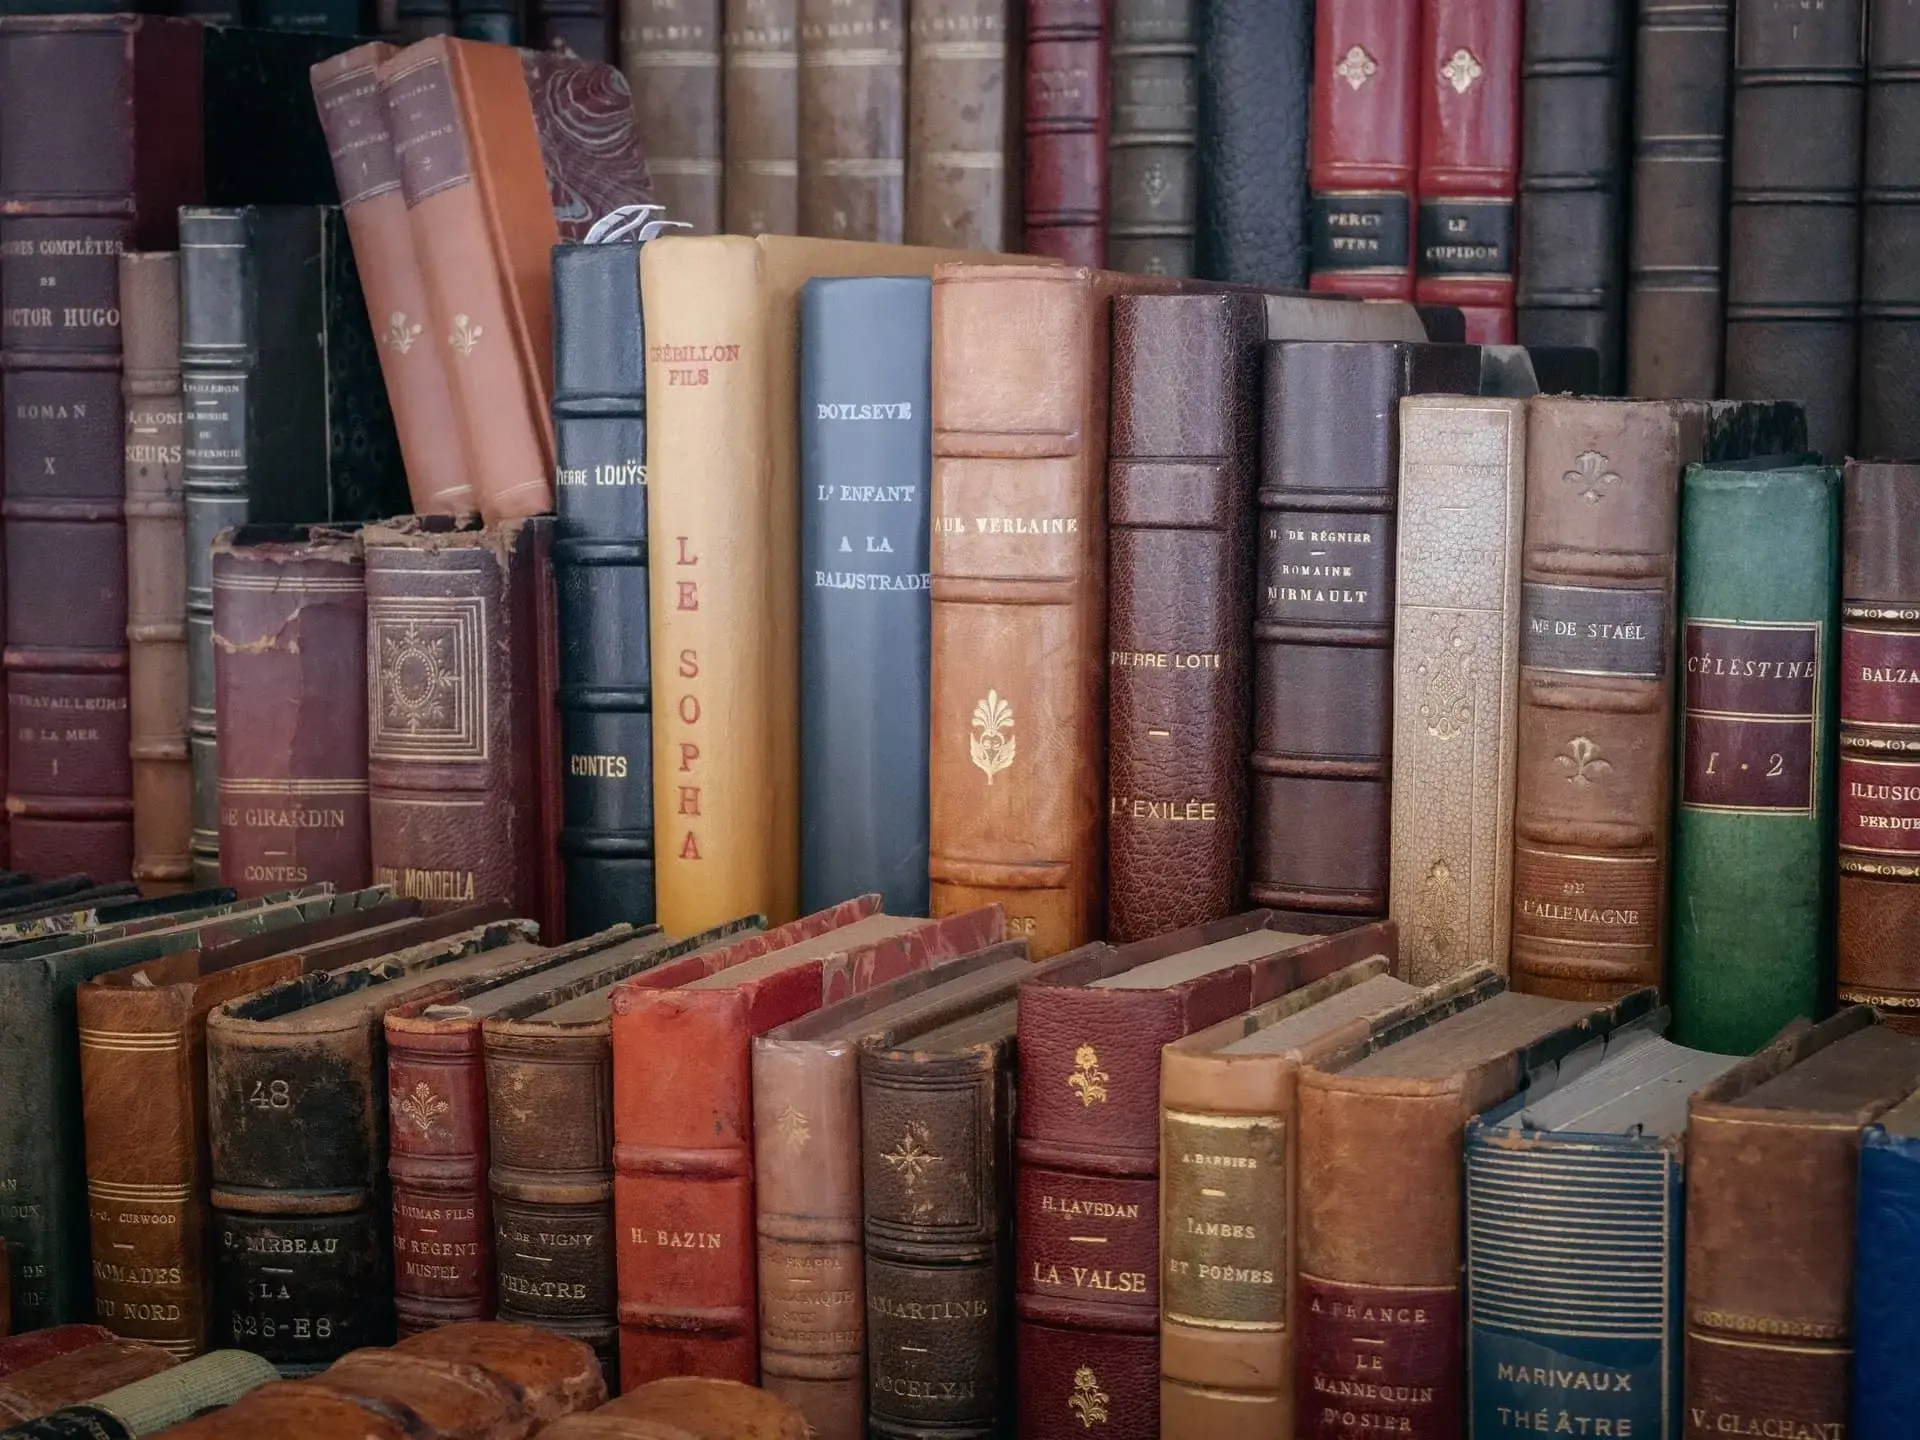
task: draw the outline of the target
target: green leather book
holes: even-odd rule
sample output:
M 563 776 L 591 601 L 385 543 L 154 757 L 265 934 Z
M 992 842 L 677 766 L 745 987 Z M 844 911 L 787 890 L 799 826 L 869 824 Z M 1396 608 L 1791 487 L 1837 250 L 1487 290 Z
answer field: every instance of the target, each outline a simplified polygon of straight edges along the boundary
M 1679 530 L 1678 636 L 1680 680 L 1673 855 L 1671 978 L 1674 1039 L 1681 1045 L 1728 1054 L 1751 1054 L 1794 1018 L 1819 1014 L 1831 969 L 1841 478 L 1839 469 L 1796 456 L 1691 466 L 1684 475 Z

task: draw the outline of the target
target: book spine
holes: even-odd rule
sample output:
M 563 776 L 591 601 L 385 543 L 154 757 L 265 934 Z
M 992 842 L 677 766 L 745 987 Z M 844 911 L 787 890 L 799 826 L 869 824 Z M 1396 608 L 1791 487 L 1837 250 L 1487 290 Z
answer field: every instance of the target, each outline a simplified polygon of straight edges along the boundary
M 1111 20 L 1103 0 L 1025 0 L 1023 152 L 1024 249 L 1031 254 L 1055 256 L 1071 265 L 1103 265 L 1108 181 L 1107 137 L 1109 121 L 1108 50 Z
M 642 303 L 648 326 L 650 584 L 652 600 L 657 917 L 670 933 L 692 933 L 743 914 L 761 913 L 780 923 L 798 913 L 797 639 L 791 606 L 769 613 L 752 597 L 798 584 L 795 510 L 767 491 L 767 366 L 790 362 L 767 355 L 768 317 L 755 242 L 742 238 L 666 239 L 642 247 Z
M 518 47 L 522 39 L 522 7 L 518 0 L 458 0 L 453 33 L 463 39 L 498 45 Z
M 1910 5 L 1884 4 L 1871 7 L 1867 60 L 1860 288 L 1859 413 L 1856 452 L 1868 456 L 1920 455 L 1920 427 L 1904 402 L 1909 371 L 1906 359 L 1920 343 L 1920 166 L 1920 130 L 1911 128 L 1920 112 L 1920 12 Z
M 535 0 L 530 18 L 531 32 L 528 43 L 533 47 L 568 54 L 593 63 L 616 64 L 618 60 L 616 15 L 607 0 Z
M 1920 809 L 1920 702 L 1909 698 L 1911 678 L 1920 672 L 1920 561 L 1910 552 L 1908 518 L 1920 515 L 1920 469 L 1908 464 L 1850 462 L 1844 476 L 1839 699 L 1837 977 L 1840 1003 L 1876 1005 L 1887 1022 L 1905 1031 L 1920 1030 L 1920 969 L 1903 937 L 1920 919 Z
M 610 1023 L 563 1027 L 489 1020 L 484 1028 L 490 1166 L 488 1180 L 493 1215 L 499 1319 L 538 1326 L 576 1339 L 592 1347 L 612 1388 L 618 1369 L 613 1211 L 612 1099 Z
M 930 875 L 933 912 L 944 915 L 998 901 L 1006 906 L 1009 934 L 1027 939 L 1036 960 L 1069 950 L 1099 933 L 1104 851 L 1100 718 L 1105 713 L 1105 424 L 1086 429 L 1084 417 L 1102 410 L 1089 396 L 1105 394 L 1110 308 L 1082 275 L 1036 269 L 995 277 L 985 269 L 935 279 L 933 489 L 930 792 Z
M 1020 90 L 1015 67 L 1013 23 L 1015 0 L 926 0 L 910 7 L 907 61 L 907 168 L 905 238 L 911 244 L 984 251 L 1013 249 L 1020 221 L 1016 204 Z
M 801 911 L 811 913 L 852 895 L 879 892 L 887 914 L 925 915 L 928 905 L 928 762 L 930 459 L 930 282 L 923 278 L 872 277 L 814 280 L 802 291 L 800 364 L 800 799 Z
M 112 1332 L 102 1326 L 82 1323 L 72 1323 L 18 1332 L 4 1337 L 5 1343 L 0 1343 L 0 1375 L 7 1375 L 77 1349 L 83 1349 L 114 1339 Z
M 183 409 L 179 368 L 179 258 L 176 253 L 123 254 L 120 265 L 125 431 L 130 747 L 134 803 L 133 878 L 154 894 L 185 887 L 190 881 L 191 783 L 187 744 L 188 691 L 185 618 L 186 560 L 183 478 Z
M 175 1365 L 172 1358 L 150 1346 L 116 1338 L 95 1347 L 66 1354 L 35 1369 L 0 1380 L 0 1423 L 19 1422 L 153 1376 Z
M 247 23 L 261 29 L 306 34 L 352 37 L 363 33 L 360 0 L 252 0 Z
M 1107 218 L 1106 263 L 1118 271 L 1187 277 L 1194 272 L 1197 128 L 1195 10 L 1194 0 L 1115 0 L 1111 55 L 1110 210 Z
M 66 1174 L 62 1125 L 68 1118 L 66 1071 L 48 1058 L 61 1056 L 63 1028 L 55 1023 L 56 1002 L 46 961 L 24 961 L 0 965 L 0 1081 L 12 1103 L 0 1109 L 0 1239 L 10 1255 L 13 1324 L 21 1333 L 91 1317 L 83 1174 Z
M 1392 790 L 1389 913 L 1399 926 L 1401 972 L 1417 985 L 1435 984 L 1488 959 L 1504 970 L 1512 917 L 1513 825 L 1527 410 L 1522 400 L 1411 397 L 1402 403 L 1393 677 Z
M 619 60 L 631 88 L 639 132 L 658 201 L 666 207 L 666 217 L 688 223 L 696 235 L 719 234 L 722 220 L 722 0 L 619 0 Z
M 1756 0 L 1734 0 L 1731 194 L 1728 227 L 1725 394 L 1733 399 L 1791 395 L 1805 403 L 1811 449 L 1838 460 L 1855 449 L 1866 0 L 1837 0 L 1805 15 Z
M 798 0 L 725 0 L 723 182 L 725 233 L 745 235 L 798 233 Z M 648 157 L 657 172 L 658 161 Z
M 1599 353 L 1600 394 L 1620 393 L 1624 344 L 1622 311 L 1630 10 L 1612 0 L 1528 0 L 1522 70 L 1523 129 L 1521 151 L 1516 335 L 1521 344 L 1533 346 L 1586 345 Z
M 1013 1096 L 1009 1037 L 949 1054 L 923 1054 L 907 1050 L 864 1053 L 861 1058 L 861 1153 L 870 1368 L 867 1387 L 867 1429 L 878 1440 L 927 1440 L 934 1435 L 983 1440 L 1005 1432 L 1003 1409 L 1011 1388 L 1009 1305 L 1008 1202 Z M 1104 1423 L 1107 1396 L 1095 1389 L 1083 1395 L 1085 1414 Z
M 1252 570 L 1264 308 L 1254 296 L 1122 296 L 1115 299 L 1108 497 L 1110 587 L 1108 597 L 1108 810 L 1109 934 L 1114 941 L 1133 941 L 1223 917 L 1240 908 L 1244 874 L 1251 680 Z
M 1468 1412 L 1472 1433 L 1494 1435 L 1529 1427 L 1544 1413 L 1549 1434 L 1557 1425 L 1594 1434 L 1681 1435 L 1679 1365 L 1683 1190 L 1678 1148 L 1613 1137 L 1529 1135 L 1474 1124 L 1468 1128 L 1465 1161 L 1468 1364 Z
M 381 33 L 392 38 L 395 44 L 404 46 L 433 36 L 451 35 L 456 31 L 453 0 L 379 0 L 382 4 L 393 3 L 395 24 L 391 33 L 383 26 Z
M 1694 466 L 1683 482 L 1679 536 L 1680 715 L 1671 879 L 1673 1032 L 1677 1043 L 1728 1054 L 1754 1053 L 1796 1017 L 1819 1014 L 1832 965 L 1835 734 L 1841 483 L 1838 469 L 1728 470 Z
M 903 0 L 799 0 L 798 168 L 798 215 L 801 234 L 898 244 L 904 236 L 906 198 L 906 6 Z
M 1310 225 L 1312 290 L 1411 301 L 1414 293 L 1414 194 L 1421 92 L 1420 5 L 1396 0 L 1324 0 L 1315 9 Z
M 1674 683 L 1673 607 L 1681 438 L 1669 407 L 1542 399 L 1529 404 L 1527 509 L 1522 566 L 1511 961 L 1514 988 L 1564 998 L 1604 999 L 1664 981 Z
M 328 883 L 345 892 L 370 884 L 367 771 L 367 605 L 364 566 L 357 541 L 350 533 L 298 528 L 238 531 L 216 542 L 212 562 L 220 853 L 223 882 L 243 897 L 263 896 L 296 884 Z
M 465 467 L 441 348 L 427 332 L 431 324 L 424 281 L 412 237 L 388 115 L 378 80 L 378 66 L 394 53 L 390 44 L 361 46 L 314 69 L 313 93 L 325 131 L 345 219 L 376 340 L 380 368 L 391 402 L 415 513 L 458 513 L 475 509 L 473 488 Z
M 1637 36 L 1631 241 L 1627 290 L 1627 393 L 1648 398 L 1702 397 L 1719 395 L 1724 324 L 1729 52 L 1732 0 L 1641 0 Z
M 564 859 L 568 936 L 581 937 L 622 921 L 651 923 L 655 912 L 647 522 L 645 357 L 637 245 L 560 246 L 554 254 L 555 372 L 554 410 L 558 463 L 553 548 L 560 641 L 560 706 L 563 742 L 561 853 Z
M 1421 7 L 1420 141 L 1418 149 L 1415 300 L 1423 304 L 1460 306 L 1468 342 L 1510 344 L 1514 341 L 1515 203 L 1520 157 L 1520 76 L 1523 0 L 1477 0 L 1469 5 L 1428 0 Z
M 236 1402 L 260 1386 L 276 1378 L 274 1368 L 262 1358 L 239 1350 L 217 1352 L 93 1396 L 87 1403 L 66 1406 L 3 1432 L 9 1440 L 127 1440 L 159 1433 Z
M 1903 1280 L 1916 1260 L 1916 1211 L 1920 1206 L 1920 1144 L 1910 1137 L 1892 1135 L 1876 1124 L 1864 1132 L 1859 1166 L 1856 1258 L 1853 1287 L 1854 1352 L 1849 1435 L 1855 1440 L 1900 1440 L 1920 1404 L 1920 1375 L 1911 1364 L 1914 1319 Z

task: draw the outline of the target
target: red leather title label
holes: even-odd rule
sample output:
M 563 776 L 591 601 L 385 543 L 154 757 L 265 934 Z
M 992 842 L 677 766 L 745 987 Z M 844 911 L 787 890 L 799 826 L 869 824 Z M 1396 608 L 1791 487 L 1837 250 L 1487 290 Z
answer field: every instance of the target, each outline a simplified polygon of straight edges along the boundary
M 1808 813 L 1813 812 L 1818 726 L 1821 633 L 1818 623 L 1744 624 L 1688 621 L 1683 632 L 1682 804 L 1704 809 Z
M 1020 1167 L 1017 1247 L 1020 1287 L 1024 1292 L 1092 1304 L 1156 1307 L 1159 1230 L 1156 1180 L 1082 1175 L 1024 1164 Z
M 1892 857 L 1920 856 L 1920 757 L 1911 760 L 1871 759 L 1843 754 L 1839 761 L 1839 844 L 1842 850 Z M 1874 873 L 1876 866 L 1857 857 L 1842 856 L 1842 868 L 1854 873 Z
M 1920 727 L 1920 631 L 1901 631 L 1842 626 L 1839 723 Z
M 1350 1440 L 1357 1436 L 1406 1436 L 1416 1440 L 1459 1440 L 1462 1430 L 1460 1297 L 1457 1289 L 1374 1288 L 1326 1280 L 1300 1273 L 1298 1295 L 1301 1332 L 1296 1392 L 1296 1435 L 1321 1440 Z

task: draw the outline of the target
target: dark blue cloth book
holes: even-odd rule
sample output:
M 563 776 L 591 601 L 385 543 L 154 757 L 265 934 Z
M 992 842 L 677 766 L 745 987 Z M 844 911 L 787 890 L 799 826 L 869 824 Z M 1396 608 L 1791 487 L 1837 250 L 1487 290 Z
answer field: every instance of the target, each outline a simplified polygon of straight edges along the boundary
M 1891 1109 L 1864 1131 L 1860 1161 L 1854 1283 L 1854 1363 L 1851 1440 L 1912 1440 L 1920 1431 L 1920 1094 Z

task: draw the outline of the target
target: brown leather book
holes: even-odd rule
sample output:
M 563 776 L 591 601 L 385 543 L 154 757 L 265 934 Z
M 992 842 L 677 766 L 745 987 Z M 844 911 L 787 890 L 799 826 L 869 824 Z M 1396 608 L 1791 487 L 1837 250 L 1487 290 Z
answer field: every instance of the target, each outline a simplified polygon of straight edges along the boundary
M 387 108 L 379 84 L 378 67 L 396 53 L 393 45 L 377 42 L 354 48 L 312 67 L 311 84 L 330 151 L 345 220 L 375 336 L 381 372 L 388 392 L 415 512 L 424 514 L 472 512 L 478 506 L 457 422 L 442 346 L 428 333 L 431 322 L 425 280 L 413 240 Z
M 551 249 L 563 239 L 580 239 L 595 220 L 613 209 L 651 199 L 647 167 L 633 127 L 632 99 L 618 70 L 565 56 L 437 36 L 397 52 L 378 67 L 414 245 L 425 283 L 430 321 L 422 338 L 442 356 L 478 509 L 490 520 L 543 514 L 553 508 Z
M 1020 239 L 1019 184 L 1020 91 L 1015 46 L 1018 11 L 1016 0 L 921 0 L 910 7 L 907 53 L 907 147 L 905 239 L 912 244 L 999 251 L 1017 248 Z
M 1108 165 L 1110 5 L 1097 0 L 1024 0 L 1023 101 L 1023 190 L 1024 250 L 1094 267 L 1104 263 Z
M 1890 1026 L 1920 1034 L 1920 965 L 1909 939 L 1920 921 L 1920 766 L 1920 700 L 1908 696 L 1920 669 L 1920 464 L 1850 462 L 1844 474 L 1839 705 L 1839 855 L 1837 953 L 1838 996 L 1842 1003 L 1874 1004 Z
M 259 1440 L 266 1436 L 299 1436 L 303 1440 L 419 1440 L 423 1432 L 401 1412 L 378 1410 L 355 1398 L 303 1381 L 277 1381 L 258 1387 L 232 1406 L 213 1411 L 163 1432 L 165 1440 Z
M 557 840 L 559 778 L 555 671 L 558 641 L 551 614 L 550 519 L 544 517 L 478 529 L 445 530 L 403 520 L 362 531 L 367 582 L 367 759 L 372 867 L 377 882 L 437 905 L 501 899 L 540 922 L 542 935 L 565 934 Z
M 0 1378 L 29 1368 L 56 1356 L 111 1341 L 116 1336 L 101 1325 L 76 1323 L 36 1329 L 8 1335 L 0 1346 Z
M 698 235 L 720 232 L 722 216 L 722 0 L 619 0 L 619 51 L 621 68 L 631 89 L 639 136 L 653 180 L 654 198 L 666 208 L 666 218 L 688 223 Z
M 798 233 L 798 83 L 797 0 L 723 0 L 725 27 L 723 39 L 724 82 L 723 232 L 742 235 Z
M 1565 998 L 1602 999 L 1665 981 L 1666 903 L 1672 774 L 1674 603 L 1680 474 L 1689 462 L 1798 451 L 1805 445 L 1804 419 L 1797 404 L 1759 402 L 1617 401 L 1540 397 L 1529 402 L 1526 509 L 1521 576 L 1520 680 L 1516 762 L 1511 969 L 1515 989 Z
M 1246 1440 L 1295 1432 L 1295 1342 L 1299 1325 L 1295 1264 L 1299 1175 L 1297 1081 L 1301 1065 L 1351 1047 L 1417 1014 L 1437 1019 L 1497 993 L 1502 982 L 1484 965 L 1426 991 L 1389 976 L 1387 957 L 1373 957 L 1163 1047 L 1160 1103 L 1161 1440 Z
M 866 1302 L 861 1251 L 862 1230 L 859 1051 L 863 1044 L 901 1045 L 952 1020 L 1007 1000 L 1032 967 L 1023 940 L 1001 943 L 922 972 L 907 975 L 754 1037 L 752 1068 L 756 1232 L 758 1244 L 760 1370 L 766 1388 L 801 1409 L 818 1440 L 860 1440 L 864 1430 Z
M 534 1427 L 546 1426 L 573 1412 L 591 1410 L 605 1402 L 607 1392 L 601 1369 L 590 1349 L 581 1343 L 534 1327 L 496 1321 L 445 1324 L 397 1342 L 395 1354 L 459 1362 L 482 1369 L 505 1381 L 523 1400 L 529 1419 Z
M 907 7 L 904 0 L 798 0 L 799 36 L 798 214 L 800 233 L 821 237 L 898 244 L 904 236 L 906 189 L 906 79 Z
M 457 1359 L 406 1353 L 394 1349 L 364 1348 L 344 1355 L 306 1384 L 347 1397 L 375 1411 L 406 1416 L 418 1434 L 499 1437 L 531 1435 L 535 1424 L 523 1399 L 506 1380 L 487 1369 Z
M 1478 392 L 1482 354 L 1476 346 L 1387 343 L 1356 344 L 1301 342 L 1269 346 L 1264 387 L 1254 638 L 1254 703 L 1248 893 L 1255 904 L 1365 916 L 1384 915 L 1388 891 L 1396 491 L 1399 468 L 1399 399 L 1410 394 Z
M 183 416 L 179 362 L 179 256 L 174 251 L 122 254 L 119 274 L 125 443 L 129 694 L 134 815 L 132 876 L 149 895 L 183 890 L 190 882 L 191 778 L 187 755 L 186 561 L 182 453 Z
M 355 962 L 370 943 L 386 946 L 433 937 L 414 928 L 418 905 L 374 889 L 344 913 L 302 922 L 221 946 L 185 951 L 108 972 L 83 984 L 77 993 L 79 1052 L 96 1312 L 119 1332 L 188 1359 L 216 1339 L 210 1332 L 210 1230 L 205 1017 L 215 1006 L 304 973 Z
M 38 1418 L 62 1407 L 91 1398 L 164 1371 L 179 1362 L 163 1350 L 131 1340 L 115 1339 L 87 1348 L 71 1351 L 0 1379 L 0 1424 L 17 1424 Z
M 223 883 L 246 898 L 295 884 L 328 883 L 350 890 L 370 883 L 367 781 L 367 599 L 361 547 L 354 532 L 323 526 L 246 526 L 222 534 L 212 545 L 212 574 L 220 867 Z
M 736 1381 L 691 1377 L 674 1377 L 649 1382 L 590 1413 L 571 1417 L 542 1433 L 542 1440 L 809 1440 L 813 1432 L 798 1409 L 767 1392 Z
M 1849 1416 L 1857 1180 L 1861 1129 L 1920 1087 L 1920 1038 L 1879 1025 L 1867 1007 L 1849 1007 L 1816 1027 L 1791 1032 L 1692 1096 L 1687 1137 L 1684 1400 L 1689 1435 L 1783 1434 L 1846 1435 Z
M 1304 1067 L 1298 1073 L 1296 1348 L 1296 1393 L 1318 1398 L 1297 1410 L 1294 1434 L 1302 1440 L 1345 1440 L 1345 1417 L 1361 1406 L 1381 1427 L 1418 1435 L 1459 1436 L 1464 1405 L 1465 1331 L 1461 1289 L 1463 1250 L 1461 1194 L 1465 1123 L 1474 1115 L 1518 1093 L 1529 1071 L 1655 1008 L 1657 994 L 1644 989 L 1611 1004 L 1505 993 L 1471 995 L 1475 1003 L 1442 1018 L 1419 1013 Z
M 1520 569 L 1526 483 L 1527 402 L 1509 398 L 1418 396 L 1400 402 L 1400 457 L 1393 644 L 1389 913 L 1399 926 L 1402 974 L 1418 984 L 1434 984 L 1481 962 L 1506 971 L 1512 911 L 1513 820 L 1520 621 Z

